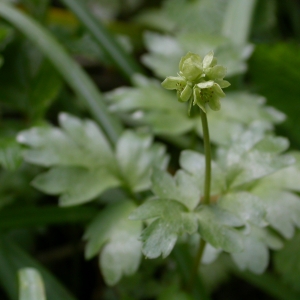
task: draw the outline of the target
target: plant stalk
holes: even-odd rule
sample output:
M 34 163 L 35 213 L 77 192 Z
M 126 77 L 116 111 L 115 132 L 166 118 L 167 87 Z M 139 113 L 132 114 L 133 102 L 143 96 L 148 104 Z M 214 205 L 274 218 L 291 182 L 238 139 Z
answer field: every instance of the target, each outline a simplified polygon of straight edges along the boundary
M 200 113 L 203 131 L 204 148 L 205 154 L 205 174 L 204 191 L 203 204 L 209 204 L 210 202 L 210 196 L 211 176 L 211 153 L 210 140 L 209 131 L 206 112 L 205 114 L 202 109 L 200 109 Z
M 203 204 L 208 205 L 210 202 L 210 197 L 211 175 L 211 153 L 210 140 L 208 124 L 207 117 L 206 113 L 201 109 L 200 110 L 200 115 L 202 124 L 203 132 L 204 147 L 205 155 L 205 174 L 204 191 Z M 206 241 L 201 238 L 200 238 L 198 250 L 195 258 L 195 262 L 191 273 L 190 288 L 193 286 L 196 275 L 197 275 L 198 267 L 201 262 L 204 251 L 206 245 Z

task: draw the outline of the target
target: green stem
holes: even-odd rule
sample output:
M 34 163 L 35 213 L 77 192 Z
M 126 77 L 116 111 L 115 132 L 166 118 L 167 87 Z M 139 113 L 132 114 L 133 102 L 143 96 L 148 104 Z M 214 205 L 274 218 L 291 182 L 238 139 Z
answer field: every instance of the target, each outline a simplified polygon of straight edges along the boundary
M 205 176 L 204 189 L 204 193 L 203 204 L 209 204 L 210 202 L 210 195 L 211 175 L 211 156 L 210 139 L 208 125 L 206 112 L 205 114 L 202 109 L 200 109 L 200 113 L 203 131 L 204 148 L 205 152 Z
M 208 205 L 210 202 L 210 197 L 211 175 L 211 155 L 210 140 L 208 124 L 207 117 L 206 113 L 201 109 L 200 108 L 200 113 L 203 131 L 204 148 L 205 154 L 205 174 L 204 191 L 203 204 Z M 201 239 L 200 237 L 199 246 L 195 259 L 195 261 L 191 274 L 190 287 L 194 286 L 194 281 L 197 274 L 199 264 L 201 263 L 202 258 L 206 244 L 205 240 Z
M 199 264 L 201 263 L 201 261 L 204 251 L 206 245 L 206 241 L 201 238 L 200 237 L 199 246 L 199 247 L 196 255 L 194 265 L 193 263 L 193 268 L 191 273 L 190 286 L 190 290 L 193 288 L 196 276 L 197 276 Z

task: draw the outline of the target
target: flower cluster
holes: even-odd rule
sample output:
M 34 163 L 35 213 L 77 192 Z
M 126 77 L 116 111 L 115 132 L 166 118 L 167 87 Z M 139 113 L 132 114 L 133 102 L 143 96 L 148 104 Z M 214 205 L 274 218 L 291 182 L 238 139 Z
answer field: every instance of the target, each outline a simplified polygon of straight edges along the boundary
M 227 87 L 231 84 L 223 79 L 226 74 L 226 68 L 220 65 L 217 65 L 217 60 L 214 56 L 213 50 L 204 57 L 203 62 L 199 55 L 189 52 L 181 58 L 179 65 L 179 71 L 178 76 L 172 76 L 168 77 L 162 82 L 162 86 L 167 89 L 173 90 L 173 89 L 177 90 L 178 101 L 185 102 L 191 100 L 190 107 L 197 104 L 205 113 L 206 111 L 205 107 L 207 102 L 211 109 L 216 111 L 220 109 L 220 97 L 226 97 L 222 89 Z

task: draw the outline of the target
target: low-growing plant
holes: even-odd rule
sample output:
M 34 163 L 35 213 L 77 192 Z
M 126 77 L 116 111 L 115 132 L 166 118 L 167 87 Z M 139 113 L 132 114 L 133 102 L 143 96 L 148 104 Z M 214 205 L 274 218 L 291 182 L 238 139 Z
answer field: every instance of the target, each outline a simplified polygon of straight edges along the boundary
M 0 144 L 0 163 L 5 170 L 0 175 L 2 180 L 0 222 L 0 283 L 11 300 L 71 300 L 75 299 L 39 261 L 26 252 L 35 244 L 32 239 L 43 234 L 51 225 L 60 224 L 59 231 L 65 230 L 62 224 L 79 224 L 83 244 L 76 236 L 72 241 L 80 256 L 97 263 L 104 283 L 90 284 L 90 291 L 100 286 L 100 294 L 85 291 L 81 299 L 149 299 L 168 300 L 211 299 L 211 293 L 232 274 L 253 284 L 278 299 L 297 299 L 299 292 L 298 282 L 300 269 L 294 250 L 299 248 L 300 208 L 300 152 L 289 150 L 289 139 L 276 135 L 275 126 L 284 121 L 286 115 L 272 107 L 266 106 L 263 98 L 240 88 L 239 77 L 246 69 L 246 61 L 254 47 L 246 42 L 255 0 L 229 1 L 164 1 L 160 9 L 141 12 L 134 20 L 139 24 L 147 21 L 161 33 L 146 31 L 144 38 L 148 52 L 142 56 L 142 61 L 162 81 L 146 76 L 144 70 L 123 47 L 128 41 L 118 37 L 116 41 L 82 2 L 61 0 L 77 17 L 68 15 L 72 25 L 68 32 L 49 26 L 61 41 L 57 41 L 46 27 L 46 17 L 50 1 L 23 0 L 22 8 L 34 15 L 43 26 L 10 4 L 0 0 L 0 16 L 13 25 L 0 21 L 0 47 L 4 64 L 0 73 L 0 96 L 6 100 L 3 108 L 8 120 L 12 111 L 26 121 L 3 123 Z M 62 45 L 75 54 L 115 66 L 132 86 L 118 87 L 102 95 L 95 84 L 86 73 L 69 55 Z M 92 277 L 91 270 L 80 273 L 79 281 Z M 79 20 L 85 26 L 76 31 L 72 26 Z M 19 62 L 11 53 L 21 50 Z M 14 27 L 27 37 L 19 36 Z M 51 116 L 51 107 L 58 105 Z M 140 5 L 138 0 L 132 7 Z M 15 280 L 18 273 L 19 283 Z

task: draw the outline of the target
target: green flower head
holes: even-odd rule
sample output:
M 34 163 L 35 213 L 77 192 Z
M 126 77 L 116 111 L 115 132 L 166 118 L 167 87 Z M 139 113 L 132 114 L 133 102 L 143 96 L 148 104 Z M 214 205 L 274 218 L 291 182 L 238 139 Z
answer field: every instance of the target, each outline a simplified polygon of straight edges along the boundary
M 211 109 L 216 111 L 220 109 L 220 98 L 226 96 L 222 89 L 227 87 L 231 84 L 223 79 L 226 74 L 226 68 L 220 65 L 217 65 L 217 60 L 214 56 L 214 54 L 211 50 L 202 60 L 199 55 L 189 52 L 181 58 L 179 65 L 179 71 L 178 76 L 172 76 L 168 77 L 162 82 L 162 86 L 167 89 L 173 90 L 173 89 L 177 90 L 178 100 L 182 102 L 191 101 L 191 105 L 198 105 L 206 113 L 206 104 L 208 104 Z

